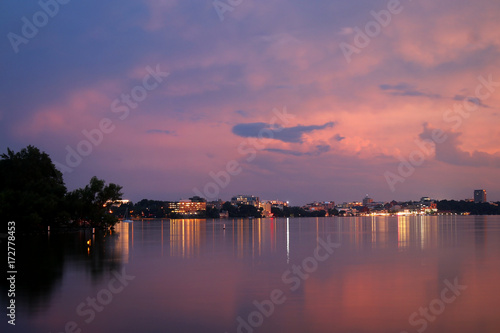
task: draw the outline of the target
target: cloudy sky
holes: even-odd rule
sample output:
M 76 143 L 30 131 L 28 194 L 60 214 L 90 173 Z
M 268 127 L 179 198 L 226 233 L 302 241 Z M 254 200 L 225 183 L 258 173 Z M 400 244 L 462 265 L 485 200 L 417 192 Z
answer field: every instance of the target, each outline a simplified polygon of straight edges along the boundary
M 474 189 L 486 188 L 489 200 L 500 200 L 500 22 L 500 2 L 496 0 L 417 0 L 387 1 L 221 0 L 191 0 L 27 1 L 3 0 L 0 5 L 0 151 L 18 150 L 32 143 L 49 154 L 63 172 L 68 189 L 84 186 L 93 175 L 124 186 L 125 197 L 135 201 L 144 198 L 174 200 L 198 194 L 226 199 L 235 194 L 253 194 L 265 199 L 289 199 L 293 205 L 322 200 L 349 201 L 362 199 L 367 193 L 377 201 L 418 199 L 422 196 L 459 199 L 470 198 Z

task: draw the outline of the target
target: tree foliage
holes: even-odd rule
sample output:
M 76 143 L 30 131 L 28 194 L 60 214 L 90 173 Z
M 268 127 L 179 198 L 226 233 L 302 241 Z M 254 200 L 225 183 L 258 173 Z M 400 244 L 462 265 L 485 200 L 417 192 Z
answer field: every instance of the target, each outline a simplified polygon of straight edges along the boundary
M 114 216 L 107 213 L 112 203 L 122 198 L 121 186 L 111 183 L 109 185 L 105 185 L 105 181 L 93 176 L 85 188 L 75 190 L 69 193 L 67 197 L 68 206 L 71 211 L 71 217 L 78 222 L 88 222 L 91 226 L 98 227 L 107 227 L 112 226 L 119 220 Z
M 473 215 L 500 215 L 500 206 L 488 203 L 476 203 L 468 201 L 443 200 L 437 202 L 437 209 L 442 212 L 447 211 L 455 213 L 463 213 L 467 212 Z
M 134 213 L 133 215 L 138 217 L 153 218 L 164 218 L 170 216 L 171 210 L 169 207 L 168 202 L 155 200 L 142 199 L 134 205 L 132 209 Z
M 326 212 L 325 210 L 313 211 L 308 211 L 300 207 L 296 206 L 292 206 L 288 207 L 283 207 L 283 209 L 278 208 L 276 207 L 272 207 L 271 209 L 271 213 L 272 211 L 274 217 L 322 217 L 326 216 Z
M 114 184 L 105 185 L 104 181 L 94 177 L 86 187 L 67 193 L 62 174 L 55 166 L 49 156 L 35 147 L 30 145 L 16 153 L 9 149 L 4 154 L 0 155 L 0 215 L 4 221 L 16 221 L 16 231 L 22 232 L 35 232 L 47 230 L 47 226 L 57 227 L 66 224 L 72 219 L 76 221 L 87 221 L 91 226 L 104 227 L 112 225 L 116 222 L 116 218 L 107 213 L 108 200 L 112 201 L 121 199 L 121 186 Z
M 231 202 L 225 202 L 222 208 L 222 210 L 227 211 L 229 215 L 229 217 L 239 217 L 243 218 L 252 217 L 258 218 L 262 217 L 261 212 L 259 209 L 252 205 L 243 205 L 245 204 L 235 205 L 231 204 Z
M 20 232 L 46 230 L 47 226 L 60 223 L 68 217 L 64 204 L 66 189 L 61 172 L 56 169 L 49 156 L 33 146 L 29 146 L 16 153 L 7 148 L 7 153 L 1 155 L 0 164 L 0 216 L 7 221 L 16 221 L 17 228 Z

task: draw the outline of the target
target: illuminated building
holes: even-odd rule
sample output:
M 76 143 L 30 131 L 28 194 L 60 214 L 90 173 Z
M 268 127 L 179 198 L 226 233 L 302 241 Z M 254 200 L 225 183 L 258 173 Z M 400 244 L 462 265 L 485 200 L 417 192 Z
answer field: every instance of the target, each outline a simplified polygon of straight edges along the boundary
M 170 202 L 169 207 L 172 211 L 174 213 L 186 216 L 195 216 L 205 212 L 206 210 L 206 202 L 200 202 L 196 201 L 196 202 L 189 200 L 183 200 L 176 202 Z
M 130 200 L 125 199 L 123 200 L 107 200 L 105 204 L 102 206 L 106 206 L 110 205 L 114 207 L 119 207 L 123 204 L 129 204 L 130 202 Z
M 272 211 L 273 204 L 269 201 L 264 201 L 260 203 L 260 208 L 262 208 L 262 213 L 263 217 L 271 217 L 273 216 Z
M 272 206 L 281 209 L 282 211 L 284 207 L 288 207 L 289 201 L 271 200 L 266 201 L 272 205 Z
M 214 209 L 221 210 L 224 202 L 220 199 L 217 199 L 219 200 L 208 202 L 207 203 L 207 207 L 213 208 Z
M 341 209 L 357 207 L 358 206 L 362 206 L 362 203 L 360 202 L 352 202 L 346 203 L 348 202 L 344 202 L 341 204 L 339 204 L 335 206 L 337 209 L 337 210 Z
M 480 190 L 474 190 L 474 203 L 487 203 L 486 190 L 482 189 Z
M 288 207 L 288 201 L 272 200 L 264 200 L 259 203 L 259 208 L 262 208 L 262 213 L 264 217 L 271 217 L 273 216 L 272 212 L 272 208 L 276 208 L 281 210 L 282 212 L 284 208 L 284 207 Z
M 369 197 L 368 196 L 367 194 L 365 198 L 363 198 L 363 206 L 367 206 L 372 203 L 373 203 L 373 199 Z
M 260 203 L 259 197 L 258 197 L 251 195 L 239 195 L 231 198 L 231 204 L 236 205 L 252 205 L 258 208 Z

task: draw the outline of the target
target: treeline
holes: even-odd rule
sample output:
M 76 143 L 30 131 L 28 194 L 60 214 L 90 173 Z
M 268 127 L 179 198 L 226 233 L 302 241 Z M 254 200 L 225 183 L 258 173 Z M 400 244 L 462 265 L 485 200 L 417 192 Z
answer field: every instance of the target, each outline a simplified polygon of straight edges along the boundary
M 325 217 L 327 213 L 327 210 L 309 211 L 297 206 L 286 207 L 286 206 L 281 209 L 276 207 L 272 207 L 271 211 L 275 217 Z M 335 209 L 328 209 L 328 216 L 339 216 L 340 212 Z
M 122 218 L 127 215 L 134 218 L 186 218 L 186 216 L 173 212 L 169 207 L 170 201 L 164 201 L 143 199 L 134 204 L 131 202 L 116 206 L 111 208 L 112 214 L 118 218 Z M 262 217 L 261 211 L 262 211 L 251 205 L 242 205 L 234 206 L 229 202 L 225 202 L 221 209 L 214 208 L 209 205 L 207 206 L 206 210 L 197 212 L 196 216 L 190 216 L 193 218 L 220 218 L 221 212 L 223 211 L 227 211 L 230 217 L 239 217 L 243 218 L 254 217 Z M 194 197 L 190 200 L 202 200 L 200 197 Z
M 285 206 L 284 205 L 283 209 L 276 207 L 271 207 L 271 212 L 274 217 L 323 217 L 328 213 L 324 210 L 314 211 L 307 211 L 300 207 L 296 206 L 289 207 Z M 226 202 L 222 207 L 222 211 L 227 211 L 230 218 L 234 217 L 237 218 L 243 218 L 250 217 L 261 218 L 263 209 L 261 208 L 257 208 L 252 205 L 233 205 L 229 202 Z M 339 215 L 338 211 L 334 209 L 328 211 L 329 215 Z
M 136 203 L 127 203 L 120 206 L 111 207 L 112 214 L 118 218 L 122 218 L 126 215 L 135 218 L 183 218 L 187 217 L 174 213 L 169 207 L 169 201 L 163 201 L 143 199 Z M 259 218 L 263 217 L 263 209 L 250 205 L 241 204 L 235 205 L 228 201 L 223 204 L 220 209 L 212 207 L 208 204 L 206 211 L 199 211 L 195 218 L 220 218 L 222 212 L 227 212 L 229 218 Z M 283 207 L 283 209 L 276 207 L 272 207 L 272 212 L 274 217 L 325 217 L 327 212 L 325 210 L 313 211 L 314 212 L 307 211 L 300 207 Z M 331 208 L 327 214 L 337 216 L 343 213 Z M 194 197 L 190 200 L 199 200 L 202 198 Z
M 126 216 L 134 218 L 155 218 L 159 219 L 164 218 L 184 218 L 186 217 L 172 211 L 169 207 L 170 201 L 163 201 L 157 200 L 143 199 L 135 203 L 131 202 L 113 206 L 109 208 L 110 214 L 117 218 L 123 218 Z M 197 218 L 219 218 L 219 210 L 208 208 L 206 211 L 198 211 L 196 217 Z
M 500 215 L 500 204 L 498 201 L 495 205 L 488 203 L 476 203 L 468 201 L 443 200 L 437 202 L 437 208 L 439 212 L 465 213 L 469 213 L 473 215 Z
M 48 226 L 52 228 L 84 226 L 107 228 L 113 226 L 117 221 L 116 217 L 108 214 L 108 202 L 121 199 L 121 186 L 112 183 L 107 185 L 104 180 L 93 177 L 85 187 L 68 192 L 61 172 L 57 170 L 49 156 L 34 146 L 29 146 L 16 153 L 9 149 L 4 154 L 0 155 L 0 216 L 3 222 L 16 221 L 16 232 L 20 233 L 46 231 Z
M 262 208 L 258 208 L 252 205 L 246 205 L 242 204 L 238 205 L 232 205 L 231 202 L 225 202 L 222 207 L 222 211 L 228 211 L 228 217 L 233 218 L 249 218 L 247 217 L 262 218 Z

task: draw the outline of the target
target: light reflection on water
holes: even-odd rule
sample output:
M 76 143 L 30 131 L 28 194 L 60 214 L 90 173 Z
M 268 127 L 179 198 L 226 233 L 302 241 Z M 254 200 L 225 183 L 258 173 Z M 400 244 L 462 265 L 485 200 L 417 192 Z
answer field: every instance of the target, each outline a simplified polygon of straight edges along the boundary
M 500 320 L 497 315 L 500 304 L 500 217 L 470 216 L 403 217 L 201 220 L 187 220 L 138 221 L 128 224 L 120 224 L 111 235 L 97 236 L 90 250 L 81 245 L 90 235 L 55 237 L 46 241 L 48 250 L 55 245 L 50 242 L 63 242 L 56 248 L 68 254 L 50 269 L 61 270 L 60 276 L 48 282 L 50 287 L 43 297 L 43 306 L 20 306 L 17 329 L 26 332 L 62 332 L 67 321 L 74 321 L 83 332 L 237 332 L 239 317 L 245 319 L 257 309 L 254 303 L 269 300 L 272 290 L 282 290 L 286 301 L 276 306 L 271 316 L 263 318 L 263 324 L 251 329 L 255 332 L 416 332 L 422 324 L 411 326 L 408 316 L 440 297 L 446 281 L 457 280 L 468 288 L 427 325 L 425 332 L 500 332 Z M 114 272 L 123 269 L 136 278 L 110 301 L 89 324 L 74 310 L 78 305 L 107 286 Z M 291 290 L 292 283 L 283 280 L 283 274 L 294 267 L 300 267 L 327 238 L 341 245 L 304 278 L 299 279 L 297 290 Z M 18 301 L 26 304 L 40 293 L 28 289 Z M 31 252 L 25 261 L 38 260 L 36 255 L 53 256 L 53 251 Z M 94 272 L 92 280 L 88 278 L 89 272 Z M 249 330 L 240 328 L 241 333 Z

